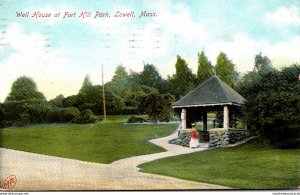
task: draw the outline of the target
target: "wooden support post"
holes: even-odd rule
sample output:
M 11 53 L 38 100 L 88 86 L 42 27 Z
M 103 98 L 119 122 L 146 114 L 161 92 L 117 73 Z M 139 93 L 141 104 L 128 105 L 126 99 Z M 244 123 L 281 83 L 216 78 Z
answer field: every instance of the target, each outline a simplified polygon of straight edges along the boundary
M 181 117 L 181 129 L 186 129 L 186 108 L 182 108 Z
M 223 128 L 225 129 L 229 129 L 229 110 L 228 106 L 225 105 L 224 107 L 223 116 L 224 117 L 223 120 Z

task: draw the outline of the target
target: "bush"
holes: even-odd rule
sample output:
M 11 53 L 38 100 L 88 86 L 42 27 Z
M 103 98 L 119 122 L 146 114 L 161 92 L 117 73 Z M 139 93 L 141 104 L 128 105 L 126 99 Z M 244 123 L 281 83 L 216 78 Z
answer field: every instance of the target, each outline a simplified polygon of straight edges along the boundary
M 77 108 L 73 107 L 68 107 L 70 108 L 65 108 L 60 111 L 60 122 L 66 123 L 70 122 L 80 115 L 80 111 Z
M 299 64 L 282 69 L 282 71 L 272 70 L 268 72 L 258 73 L 253 72 L 247 75 L 239 88 L 240 93 L 247 99 L 243 109 L 244 120 L 247 124 L 249 128 L 268 140 L 272 145 L 281 148 L 300 148 L 300 117 L 299 113 L 300 107 L 300 84 L 299 80 L 300 68 Z
M 4 120 L 4 110 L 1 103 L 0 104 L 0 128 L 3 128 L 4 126 L 3 122 Z
M 93 113 L 90 109 L 86 109 L 82 111 L 79 116 L 75 117 L 73 121 L 75 123 L 84 124 L 91 123 L 95 123 L 97 119 L 97 117 L 93 115 Z
M 31 123 L 30 120 L 30 115 L 28 114 L 23 114 L 19 115 L 21 116 L 19 120 L 17 120 L 11 121 L 10 127 L 11 126 L 16 126 L 21 127 L 29 125 Z
M 39 123 L 46 123 L 47 121 L 47 113 L 51 110 L 51 106 L 45 100 L 41 100 L 35 99 L 34 100 L 30 100 L 24 101 L 22 105 L 22 109 L 27 116 L 28 114 L 29 122 L 34 124 Z
M 62 109 L 54 108 L 50 110 L 49 111 L 47 114 L 47 122 L 50 123 L 57 123 L 61 122 L 60 118 L 61 110 Z
M 8 101 L 3 104 L 2 107 L 4 111 L 4 113 L 3 120 L 7 121 L 6 124 L 9 124 L 9 121 L 12 121 L 20 119 L 20 115 L 25 112 L 24 111 L 22 108 L 22 102 L 20 101 Z
M 30 100 L 11 101 L 7 101 L 2 105 L 3 109 L 3 119 L 5 126 L 19 126 L 23 126 L 27 124 L 44 123 L 48 122 L 47 121 L 47 113 L 51 110 L 51 106 L 44 100 L 38 99 L 28 99 Z
M 127 122 L 130 123 L 141 123 L 146 122 L 146 120 L 140 117 L 131 116 L 128 120 Z
M 142 99 L 138 109 L 141 110 L 145 110 L 145 113 L 149 115 L 148 116 L 151 121 L 159 121 L 157 120 L 164 121 L 169 121 L 172 116 L 173 112 L 172 113 L 171 105 L 174 100 L 173 96 L 169 94 L 161 94 L 157 91 L 153 91 L 143 98 Z

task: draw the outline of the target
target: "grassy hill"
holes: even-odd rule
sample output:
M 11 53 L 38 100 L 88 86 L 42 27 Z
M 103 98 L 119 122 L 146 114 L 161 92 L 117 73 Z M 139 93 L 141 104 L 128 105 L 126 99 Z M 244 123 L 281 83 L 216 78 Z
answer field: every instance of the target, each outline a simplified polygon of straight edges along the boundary
M 0 147 L 7 148 L 36 153 L 62 157 L 100 163 L 110 163 L 116 160 L 132 156 L 160 152 L 164 151 L 164 149 L 150 143 L 147 141 L 153 138 L 165 136 L 173 132 L 176 128 L 178 124 L 162 125 L 125 125 L 120 121 L 123 121 L 124 117 L 113 117 L 106 122 L 94 124 L 81 125 L 69 124 L 38 125 L 25 127 L 19 127 L 0 129 Z

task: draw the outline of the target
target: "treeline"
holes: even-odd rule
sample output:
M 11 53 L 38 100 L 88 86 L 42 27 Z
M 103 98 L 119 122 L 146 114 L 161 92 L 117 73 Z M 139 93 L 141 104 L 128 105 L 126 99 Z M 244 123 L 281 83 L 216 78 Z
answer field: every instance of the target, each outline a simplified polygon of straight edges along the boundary
M 173 114 L 171 108 L 171 104 L 187 93 L 204 80 L 211 76 L 215 70 L 219 77 L 234 87 L 236 83 L 237 74 L 232 63 L 222 51 L 218 57 L 215 69 L 202 51 L 198 56 L 198 70 L 197 75 L 193 74 L 186 61 L 178 55 L 177 60 L 175 65 L 176 73 L 170 76 L 166 79 L 163 79 L 154 65 L 150 64 L 144 64 L 143 71 L 139 72 L 127 71 L 125 67 L 120 65 L 116 68 L 115 73 L 111 81 L 105 83 L 105 88 L 106 110 L 108 115 L 125 114 L 147 114 L 150 120 L 157 121 L 168 121 Z M 30 124 L 47 123 L 62 123 L 71 122 L 86 123 L 101 119 L 103 115 L 103 101 L 102 94 L 103 86 L 93 84 L 88 75 L 84 79 L 82 86 L 78 94 L 66 97 L 59 95 L 54 99 L 47 101 L 42 93 L 37 90 L 36 84 L 31 78 L 24 76 L 17 79 L 11 87 L 11 91 L 5 100 L 0 106 L 1 119 L 0 123 L 2 127 L 15 126 L 21 126 Z
M 147 114 L 151 121 L 167 121 L 174 115 L 171 104 L 182 97 L 206 79 L 215 74 L 245 97 L 247 101 L 241 112 L 241 117 L 251 130 L 268 139 L 272 144 L 281 147 L 299 147 L 300 137 L 299 131 L 300 117 L 299 113 L 300 107 L 300 88 L 299 76 L 300 72 L 299 65 L 290 66 L 279 71 L 273 68 L 269 58 L 261 54 L 255 55 L 255 62 L 252 71 L 242 76 L 235 70 L 235 66 L 225 53 L 220 52 L 214 67 L 203 51 L 198 54 L 198 69 L 195 75 L 184 59 L 178 55 L 175 65 L 176 72 L 165 79 L 161 77 L 155 65 L 145 63 L 142 72 L 127 71 L 125 67 L 120 64 L 116 69 L 113 78 L 104 85 L 105 90 L 106 110 L 108 115 L 125 114 Z M 54 99 L 47 101 L 42 93 L 38 91 L 35 83 L 31 78 L 23 76 L 19 78 L 13 83 L 10 93 L 0 107 L 0 127 L 17 126 L 22 126 L 30 124 L 49 123 L 91 123 L 101 119 L 103 115 L 102 85 L 93 85 L 88 75 L 84 79 L 78 94 L 66 97 L 59 95 Z

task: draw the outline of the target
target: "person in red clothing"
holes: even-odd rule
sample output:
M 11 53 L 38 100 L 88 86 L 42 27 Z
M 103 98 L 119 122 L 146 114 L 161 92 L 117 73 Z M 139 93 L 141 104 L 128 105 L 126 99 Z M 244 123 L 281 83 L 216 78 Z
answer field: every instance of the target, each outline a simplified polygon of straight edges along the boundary
M 196 126 L 193 122 L 192 127 L 192 128 L 190 132 L 190 138 L 191 136 L 190 144 L 190 148 L 195 148 L 199 146 L 198 135 L 198 134 L 195 127 Z

